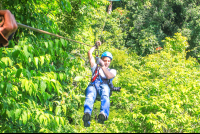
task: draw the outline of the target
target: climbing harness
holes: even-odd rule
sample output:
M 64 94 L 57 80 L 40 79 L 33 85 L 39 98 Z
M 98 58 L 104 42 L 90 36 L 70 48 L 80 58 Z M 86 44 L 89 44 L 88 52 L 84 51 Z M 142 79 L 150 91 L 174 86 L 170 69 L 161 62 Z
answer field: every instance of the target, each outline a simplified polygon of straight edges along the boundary
M 92 76 L 91 81 L 93 83 L 99 75 L 99 68 L 97 63 L 97 66 Z
M 94 83 L 95 85 L 95 80 L 98 79 L 100 80 L 100 83 L 103 83 L 108 85 L 110 89 L 110 96 L 112 95 L 112 91 L 116 91 L 120 92 L 121 87 L 114 87 L 112 81 L 110 79 L 106 79 L 101 76 L 99 72 L 100 68 L 97 63 L 97 66 L 95 70 L 92 75 L 91 82 L 91 83 L 95 88 Z M 113 58 L 111 53 L 109 52 L 104 52 L 101 57 L 110 57 L 112 61 L 112 57 Z M 96 57 L 100 56 L 99 55 L 99 51 L 97 46 L 97 50 L 98 54 L 97 55 L 95 50 L 95 53 Z M 99 96 L 97 96 L 96 100 L 100 101 L 100 100 Z M 111 70 L 109 69 L 108 69 L 109 71 Z
M 93 83 L 96 79 L 99 74 L 99 68 L 97 63 L 97 66 L 93 74 L 92 75 L 91 82 Z M 96 49 L 95 50 L 95 54 L 97 58 L 99 55 L 98 45 L 99 44 L 95 43 Z

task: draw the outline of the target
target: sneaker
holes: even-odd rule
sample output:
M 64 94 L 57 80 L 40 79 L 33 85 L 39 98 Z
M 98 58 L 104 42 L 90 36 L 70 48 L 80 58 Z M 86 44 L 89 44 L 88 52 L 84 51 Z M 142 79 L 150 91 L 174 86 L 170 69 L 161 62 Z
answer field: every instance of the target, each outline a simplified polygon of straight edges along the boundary
M 98 115 L 98 122 L 102 124 L 104 124 L 104 122 L 107 118 L 105 114 L 102 112 Z
M 89 113 L 85 113 L 83 117 L 84 125 L 85 127 L 89 127 L 90 125 L 90 121 L 91 117 Z

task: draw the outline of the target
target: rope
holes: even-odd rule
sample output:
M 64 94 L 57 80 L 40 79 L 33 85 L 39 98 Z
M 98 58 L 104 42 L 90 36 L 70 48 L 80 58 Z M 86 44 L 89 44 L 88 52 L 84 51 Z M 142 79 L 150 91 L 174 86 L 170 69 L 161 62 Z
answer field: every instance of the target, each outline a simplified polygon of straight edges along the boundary
M 101 39 L 105 25 L 105 23 L 107 19 L 107 13 L 106 16 L 103 27 L 101 32 L 100 39 Z
M 107 14 L 110 14 L 109 11 L 111 7 L 112 9 L 112 1 L 110 1 L 110 4 L 108 8 L 108 12 L 106 12 L 106 13 L 106 17 L 104 23 L 101 33 L 100 38 L 100 40 L 103 34 L 103 32 L 105 25 L 105 21 L 106 23 L 107 17 L 108 15 Z M 98 49 L 98 48 L 97 47 L 97 49 Z
M 85 45 L 92 47 L 92 45 L 91 45 L 77 41 L 64 37 L 59 35 L 55 34 L 42 30 L 31 27 L 23 24 L 17 23 L 18 27 L 25 28 L 29 29 L 33 31 L 46 34 L 60 38 L 61 38 L 71 41 Z M 106 16 L 103 27 L 101 32 L 100 39 L 101 39 L 105 25 L 105 23 L 107 19 L 107 13 Z M 4 19 L 1 15 L 0 17 L 0 22 L 1 20 L 0 26 L 3 25 L 4 21 Z M 98 47 L 97 48 L 98 50 Z
M 103 34 L 104 26 L 105 28 L 105 23 L 107 19 L 107 14 L 106 12 L 106 16 L 102 29 L 101 34 L 99 40 L 100 40 Z M 98 55 L 99 53 L 98 47 L 99 49 L 98 45 L 97 48 L 96 48 L 98 52 Z M 96 52 L 95 50 L 95 54 L 96 56 Z M 97 55 L 97 57 L 98 57 L 98 56 Z
M 96 46 L 95 54 L 97 58 L 99 56 L 99 48 L 97 44 L 95 44 Z M 101 39 L 105 25 L 105 23 L 107 19 L 107 13 L 106 16 L 103 27 L 101 33 L 99 40 Z M 97 52 L 98 54 L 96 54 Z M 98 69 L 98 66 L 97 67 Z
M 51 33 L 46 31 L 34 28 L 23 24 L 17 23 L 18 27 L 30 29 L 30 30 L 35 31 L 37 32 L 46 34 L 60 38 L 61 38 L 71 41 L 85 45 L 92 47 L 92 46 L 85 43 L 84 43 L 70 39 L 62 36 Z M 0 16 L 0 28 L 4 23 L 4 17 L 2 16 Z
M 60 38 L 61 38 L 71 41 L 85 45 L 92 47 L 92 46 L 85 43 L 84 43 L 70 39 L 62 36 L 51 33 L 46 31 L 34 28 L 31 27 L 23 24 L 17 23 L 18 27 L 25 28 L 32 30 L 37 32 L 46 34 Z

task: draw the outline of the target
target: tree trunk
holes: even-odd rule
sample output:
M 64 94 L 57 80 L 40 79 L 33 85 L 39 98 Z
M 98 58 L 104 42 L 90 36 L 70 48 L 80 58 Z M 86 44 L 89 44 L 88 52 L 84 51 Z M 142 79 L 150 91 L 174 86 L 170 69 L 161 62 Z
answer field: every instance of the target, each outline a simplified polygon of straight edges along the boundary
M 110 4 L 108 8 L 108 12 L 106 13 L 111 14 L 112 8 L 112 1 L 110 1 Z

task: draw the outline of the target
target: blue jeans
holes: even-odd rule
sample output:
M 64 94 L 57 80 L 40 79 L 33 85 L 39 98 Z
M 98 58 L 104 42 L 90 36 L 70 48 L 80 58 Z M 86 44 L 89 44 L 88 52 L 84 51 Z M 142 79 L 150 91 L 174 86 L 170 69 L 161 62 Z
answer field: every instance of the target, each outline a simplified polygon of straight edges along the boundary
M 110 89 L 108 85 L 106 84 L 101 83 L 99 79 L 96 79 L 93 85 L 91 82 L 86 89 L 86 97 L 84 107 L 84 113 L 88 112 L 91 115 L 94 103 L 97 96 L 98 95 L 100 95 L 101 101 L 100 113 L 101 112 L 103 112 L 107 117 L 107 119 L 109 115 L 110 101 L 110 97 L 109 99 L 110 93 Z

